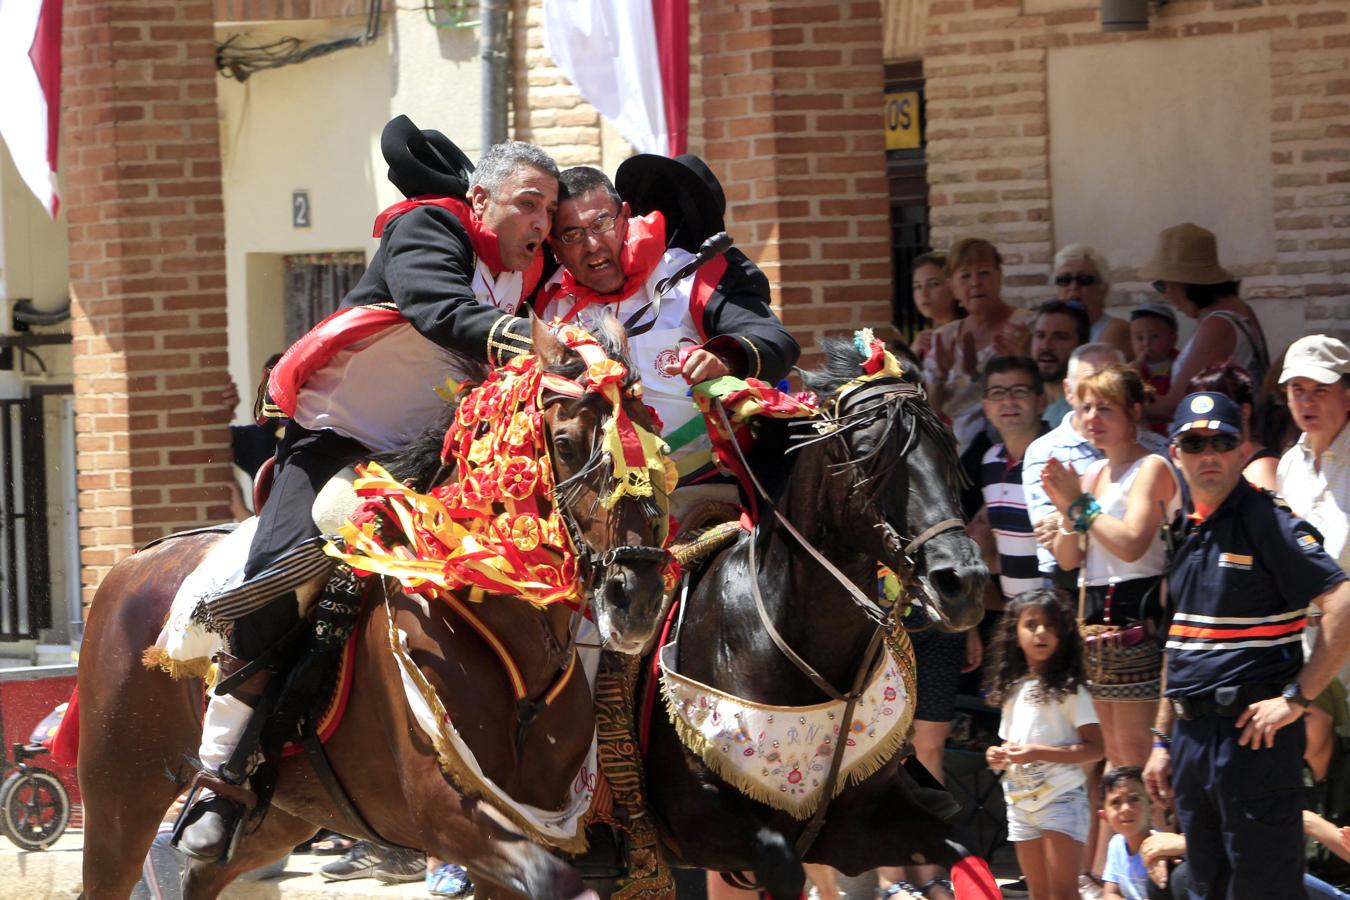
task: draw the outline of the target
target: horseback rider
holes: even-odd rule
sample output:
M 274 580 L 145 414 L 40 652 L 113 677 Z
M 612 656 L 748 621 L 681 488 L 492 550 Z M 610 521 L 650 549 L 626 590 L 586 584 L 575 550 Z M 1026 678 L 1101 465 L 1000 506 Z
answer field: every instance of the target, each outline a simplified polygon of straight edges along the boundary
M 616 186 L 598 169 L 583 166 L 567 169 L 559 176 L 562 188 L 549 244 L 562 267 L 548 279 L 535 306 L 545 320 L 577 321 L 585 327 L 597 316 L 612 313 L 625 323 L 637 313 L 636 331 L 654 318 L 653 327 L 628 339 L 630 354 L 641 375 L 645 402 L 658 412 L 661 430 L 680 475 L 679 489 L 672 497 L 672 514 L 679 520 L 697 498 L 738 504 L 734 485 L 712 467 L 711 445 L 701 413 L 689 395 L 689 385 L 728 375 L 755 378 L 773 384 L 786 376 L 801 352 L 797 343 L 771 310 L 768 279 L 744 254 L 734 248 L 702 265 L 692 277 L 674 283 L 655 304 L 658 284 L 690 262 L 704 240 L 724 229 L 725 198 L 718 180 L 698 156 L 665 157 L 643 153 L 627 160 L 617 169 Z
M 204 771 L 217 773 L 230 761 L 275 669 L 265 654 L 300 621 L 294 583 L 286 583 L 286 560 L 308 542 L 317 551 L 318 530 L 311 512 L 318 491 L 336 474 L 360 459 L 401 448 L 444 414 L 445 402 L 437 393 L 450 377 L 462 380 L 475 362 L 498 366 L 531 349 L 529 321 L 516 315 L 544 271 L 541 252 L 556 206 L 558 169 L 541 149 L 518 141 L 495 145 L 474 168 L 460 149 L 437 131 L 421 131 L 402 115 L 386 125 L 381 143 L 392 183 L 409 199 L 385 210 L 374 223 L 380 245 L 363 277 L 334 313 L 288 349 L 269 379 L 270 401 L 291 420 L 279 444 L 270 502 L 263 506 L 244 570 L 244 587 L 279 596 L 234 621 L 227 638 L 228 653 L 218 654 L 218 683 L 232 678 L 229 694 L 211 693 L 199 755 Z M 191 808 L 178 847 L 190 856 L 209 859 L 221 857 L 243 810 L 239 803 L 210 793 Z M 255 660 L 256 671 L 239 673 Z

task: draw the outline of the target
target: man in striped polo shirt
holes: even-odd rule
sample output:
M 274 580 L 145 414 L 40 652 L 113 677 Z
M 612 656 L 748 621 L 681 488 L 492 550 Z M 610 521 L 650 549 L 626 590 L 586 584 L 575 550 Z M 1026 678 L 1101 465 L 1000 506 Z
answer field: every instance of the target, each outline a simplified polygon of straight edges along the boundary
M 990 359 L 983 375 L 983 408 L 986 419 L 997 431 L 1002 441 L 984 453 L 981 466 L 981 484 L 985 506 L 998 551 L 999 583 L 1004 598 L 1008 600 L 1023 592 L 1043 587 L 1037 557 L 1037 544 L 1028 513 L 1022 481 L 1022 458 L 1030 443 L 1050 428 L 1041 418 L 1047 402 L 1043 381 L 1036 363 L 1031 358 L 1006 356 Z
M 1192 898 L 1295 897 L 1303 894 L 1302 762 L 1306 740 L 1303 726 L 1292 727 L 1329 682 L 1350 650 L 1350 579 L 1323 549 L 1318 531 L 1283 507 L 1272 494 L 1255 489 L 1242 478 L 1241 413 L 1234 401 L 1214 392 L 1185 396 L 1171 425 L 1171 455 L 1188 483 L 1194 511 L 1184 518 L 1168 577 L 1172 615 L 1166 638 L 1165 695 L 1158 710 L 1154 746 L 1144 776 L 1150 792 L 1161 803 L 1174 799 L 1188 849 Z M 1305 663 L 1301 636 L 1310 602 L 1322 607 L 1323 625 Z

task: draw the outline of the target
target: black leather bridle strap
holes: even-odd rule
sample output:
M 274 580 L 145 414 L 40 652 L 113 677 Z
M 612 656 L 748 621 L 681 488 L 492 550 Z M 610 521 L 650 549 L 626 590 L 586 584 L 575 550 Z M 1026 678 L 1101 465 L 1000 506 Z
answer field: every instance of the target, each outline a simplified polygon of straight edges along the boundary
M 727 434 L 733 435 L 730 441 L 741 467 L 746 473 L 759 497 L 775 518 L 803 549 L 842 586 L 864 613 L 879 626 L 887 626 L 891 615 L 864 593 L 843 573 L 811 544 L 800 532 L 779 510 L 754 473 L 734 437 L 734 433 L 724 407 L 720 400 L 714 400 L 714 406 L 721 425 Z M 964 527 L 964 523 L 958 518 L 948 518 L 930 526 L 908 542 L 902 552 L 908 559 L 924 544 L 941 533 Z

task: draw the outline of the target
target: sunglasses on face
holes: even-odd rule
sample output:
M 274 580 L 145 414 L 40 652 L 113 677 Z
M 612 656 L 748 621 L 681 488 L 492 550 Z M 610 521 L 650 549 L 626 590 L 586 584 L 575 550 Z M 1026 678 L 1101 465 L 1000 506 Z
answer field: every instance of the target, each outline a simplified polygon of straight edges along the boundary
M 1055 277 L 1054 282 L 1058 287 L 1066 287 L 1072 284 L 1076 284 L 1080 287 L 1089 287 L 1098 284 L 1100 280 L 1097 275 L 1078 273 L 1080 274 L 1060 274 Z
M 1239 436 L 1227 433 L 1219 433 L 1212 435 L 1184 435 L 1174 440 L 1174 445 L 1178 447 L 1181 452 L 1194 455 L 1204 453 L 1209 447 L 1218 453 L 1227 453 L 1236 449 L 1241 441 Z
M 587 226 L 578 226 L 565 229 L 558 233 L 558 239 L 561 243 L 570 245 L 578 243 L 586 237 L 587 233 L 597 236 L 611 231 L 616 227 L 617 221 L 616 217 L 608 214 L 601 214 Z
M 1000 402 L 1006 399 L 1011 399 L 1019 401 L 1028 399 L 1035 395 L 1034 387 L 1023 385 L 1016 385 L 1011 387 L 998 387 L 985 390 L 984 399 L 994 402 Z

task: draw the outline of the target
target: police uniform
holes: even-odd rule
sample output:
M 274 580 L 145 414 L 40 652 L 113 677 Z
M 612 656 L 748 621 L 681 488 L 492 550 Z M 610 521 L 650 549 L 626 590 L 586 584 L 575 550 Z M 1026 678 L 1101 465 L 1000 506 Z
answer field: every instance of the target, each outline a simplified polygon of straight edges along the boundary
M 1270 750 L 1240 746 L 1237 718 L 1251 703 L 1279 696 L 1297 678 L 1303 664 L 1302 637 L 1308 605 L 1347 578 L 1322 548 L 1319 533 L 1269 495 L 1242 480 L 1207 518 L 1186 517 L 1168 578 L 1172 613 L 1167 635 L 1167 696 L 1177 714 L 1171 741 L 1172 786 L 1182 831 L 1186 836 L 1192 882 L 1191 897 L 1303 897 L 1302 762 L 1306 736 L 1301 720 L 1277 730 Z M 1219 428 L 1218 420 L 1199 420 L 1183 427 Z M 1213 401 L 1199 404 L 1203 414 L 1214 408 Z

